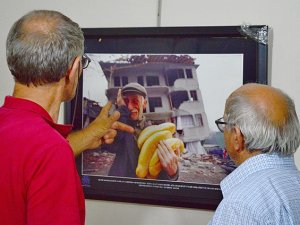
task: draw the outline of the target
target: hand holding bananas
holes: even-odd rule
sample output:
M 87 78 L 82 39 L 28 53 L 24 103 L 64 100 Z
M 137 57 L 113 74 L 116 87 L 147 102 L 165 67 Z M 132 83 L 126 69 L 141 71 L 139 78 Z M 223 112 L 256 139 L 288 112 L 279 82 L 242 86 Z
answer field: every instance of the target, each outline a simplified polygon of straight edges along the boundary
M 179 147 L 176 147 L 175 151 L 167 144 L 165 140 L 161 140 L 157 146 L 158 151 L 157 152 L 162 168 L 163 169 L 166 171 L 169 176 L 173 176 L 177 173 L 178 167 L 178 157 L 180 153 L 180 151 Z
M 137 168 L 136 169 L 136 175 L 140 178 L 148 177 L 149 178 L 156 178 L 163 168 L 170 177 L 177 173 L 178 168 L 177 155 L 173 151 L 179 152 L 177 151 L 183 152 L 184 148 L 184 144 L 180 139 L 176 138 L 172 138 L 172 134 L 174 134 L 176 130 L 175 124 L 167 122 L 159 125 L 153 125 L 146 128 L 142 131 L 139 137 L 137 142 L 140 149 L 141 150 L 139 155 Z M 165 140 L 164 143 L 160 141 Z

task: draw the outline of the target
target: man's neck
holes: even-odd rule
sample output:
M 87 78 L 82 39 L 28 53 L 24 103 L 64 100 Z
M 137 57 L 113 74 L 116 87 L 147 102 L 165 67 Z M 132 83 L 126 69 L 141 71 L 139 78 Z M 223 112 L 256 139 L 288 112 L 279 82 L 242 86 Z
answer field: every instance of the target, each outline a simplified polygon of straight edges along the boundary
M 238 159 L 237 159 L 235 163 L 238 165 L 239 165 L 246 161 L 246 160 L 259 154 L 261 154 L 261 151 L 258 150 L 250 151 L 246 149 L 245 148 L 243 152 L 242 150 L 242 154 L 240 154 Z
M 27 86 L 19 83 L 15 83 L 13 94 L 14 97 L 26 99 L 36 103 L 45 109 L 49 114 L 55 123 L 56 121 L 57 123 L 58 119 L 60 105 L 62 101 L 62 92 L 61 87 L 58 83 L 56 84 L 51 84 L 35 86 L 33 85 Z

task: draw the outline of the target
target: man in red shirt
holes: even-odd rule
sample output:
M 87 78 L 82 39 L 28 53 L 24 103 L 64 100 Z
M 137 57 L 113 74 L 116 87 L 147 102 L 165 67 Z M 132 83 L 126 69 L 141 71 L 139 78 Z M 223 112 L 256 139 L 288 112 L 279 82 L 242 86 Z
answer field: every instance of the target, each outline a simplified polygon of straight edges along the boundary
M 1 224 L 10 225 L 55 225 L 83 225 L 85 218 L 84 196 L 75 164 L 74 155 L 81 153 L 83 150 L 97 147 L 103 143 L 111 143 L 116 135 L 116 129 L 133 132 L 133 129 L 116 121 L 119 117 L 118 113 L 108 116 L 110 104 L 106 105 L 96 120 L 83 130 L 71 133 L 71 126 L 57 124 L 59 109 L 62 102 L 74 98 L 79 77 L 83 68 L 87 67 L 89 61 L 83 54 L 83 34 L 78 25 L 67 17 L 56 11 L 39 10 L 30 12 L 21 18 L 12 26 L 7 39 L 7 60 L 9 68 L 15 80 L 13 95 L 6 97 L 4 104 L 0 109 L 0 200 Z

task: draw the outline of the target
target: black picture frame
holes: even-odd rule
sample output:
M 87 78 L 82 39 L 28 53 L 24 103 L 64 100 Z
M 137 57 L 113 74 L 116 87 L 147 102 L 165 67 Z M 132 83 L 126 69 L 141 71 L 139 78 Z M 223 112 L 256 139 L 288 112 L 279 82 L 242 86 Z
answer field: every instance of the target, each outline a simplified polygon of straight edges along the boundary
M 268 45 L 260 39 L 260 33 L 263 29 L 266 36 L 268 32 L 268 27 L 264 25 L 248 26 L 248 32 L 238 26 L 193 27 L 157 27 L 135 28 L 83 28 L 85 39 L 85 53 L 114 54 L 128 54 L 132 53 L 137 54 L 243 54 L 243 67 L 242 76 L 243 83 L 248 83 L 253 82 L 267 84 L 268 82 L 267 70 L 268 66 Z M 171 206 L 204 209 L 215 209 L 223 197 L 219 185 L 202 184 L 190 182 L 169 181 L 145 179 L 136 179 L 121 177 L 97 176 L 82 175 L 82 154 L 76 160 L 78 170 L 82 183 L 86 199 L 94 199 Z M 65 104 L 65 123 L 73 123 L 74 131 L 83 128 L 83 80 L 81 75 L 78 87 L 78 94 L 73 100 Z M 227 82 L 225 78 L 222 82 Z

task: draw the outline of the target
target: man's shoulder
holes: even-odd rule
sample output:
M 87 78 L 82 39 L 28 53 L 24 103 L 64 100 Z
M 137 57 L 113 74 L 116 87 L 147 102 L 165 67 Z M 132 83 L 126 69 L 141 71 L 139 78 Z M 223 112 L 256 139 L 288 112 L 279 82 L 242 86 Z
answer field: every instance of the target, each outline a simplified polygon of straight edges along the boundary
M 277 169 L 265 169 L 252 174 L 247 177 L 242 183 L 236 184 L 226 199 L 226 202 L 233 202 L 242 200 L 252 207 L 259 209 L 263 209 L 267 206 L 279 207 L 277 206 L 284 204 L 284 201 L 288 202 L 296 196 L 300 196 L 300 175 L 299 171 L 295 170 L 283 170 L 281 171 Z
M 47 146 L 57 146 L 61 145 L 65 147 L 69 145 L 66 139 L 41 116 L 33 113 L 29 113 L 25 112 L 24 114 L 12 114 L 8 116 L 2 117 L 0 112 L 0 133 L 3 137 L 7 137 L 5 142 L 13 142 L 14 145 L 27 146 L 33 145 L 37 148 L 43 148 Z M 12 141 L 16 139 L 16 143 Z

